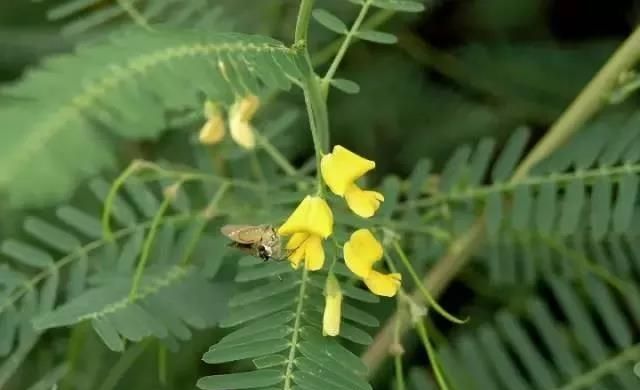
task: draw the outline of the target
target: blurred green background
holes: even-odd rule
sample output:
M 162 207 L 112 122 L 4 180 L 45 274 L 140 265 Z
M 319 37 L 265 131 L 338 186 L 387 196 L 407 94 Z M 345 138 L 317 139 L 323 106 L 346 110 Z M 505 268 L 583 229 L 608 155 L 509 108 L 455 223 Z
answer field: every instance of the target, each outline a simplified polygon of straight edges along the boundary
M 504 141 L 518 126 L 527 126 L 533 130 L 532 144 L 542 135 L 636 24 L 640 9 L 640 2 L 629 0 L 608 2 L 589 0 L 426 0 L 427 11 L 419 14 L 400 14 L 392 16 L 380 29 L 399 36 L 399 44 L 387 46 L 357 42 L 349 51 L 337 76 L 355 81 L 360 85 L 360 93 L 354 96 L 332 90 L 329 101 L 332 143 L 345 145 L 378 163 L 375 175 L 379 178 L 392 174 L 405 178 L 420 158 L 431 158 L 439 170 L 455 148 L 488 136 Z M 101 32 L 127 21 L 124 17 L 78 34 L 69 33 L 69 28 L 82 14 L 57 19 L 53 9 L 71 1 L 53 0 L 41 1 L 5 0 L 0 3 L 0 81 L 6 84 L 16 80 L 33 65 L 52 53 L 71 51 L 76 44 L 99 37 Z M 216 20 L 220 29 L 267 34 L 291 43 L 298 0 L 210 0 L 211 8 L 219 7 L 220 15 Z M 295 125 L 273 142 L 299 166 L 313 154 L 305 116 L 299 114 Z M 187 148 L 177 149 L 174 134 L 169 133 L 156 142 L 137 144 L 123 152 L 123 164 L 136 154 L 153 157 L 190 152 Z M 311 52 L 321 73 L 327 65 L 326 50 L 337 36 L 313 22 L 310 33 L 312 44 Z M 317 0 L 318 4 L 347 21 L 353 20 L 359 8 L 344 0 Z M 22 212 L 4 213 L 1 223 L 5 233 L 18 231 Z M 445 306 L 455 308 L 457 301 L 467 299 L 464 285 L 455 285 L 443 300 Z M 300 96 L 280 96 L 279 104 L 302 107 Z M 94 7 L 98 9 L 112 6 L 115 1 L 104 1 Z M 0 94 L 0 105 L 8 100 Z
M 356 81 L 361 87 L 361 93 L 355 97 L 334 92 L 330 101 L 333 134 L 335 142 L 357 146 L 358 150 L 378 161 L 380 176 L 392 173 L 405 175 L 420 157 L 429 157 L 441 163 L 457 145 L 488 135 L 502 138 L 519 125 L 528 125 L 540 133 L 556 118 L 636 22 L 639 8 L 637 1 L 550 0 L 426 0 L 427 11 L 420 14 L 393 15 L 383 29 L 396 33 L 400 39 L 399 44 L 389 46 L 359 43 L 352 47 L 338 76 Z M 60 33 L 76 16 L 48 21 L 47 14 L 65 1 L 29 1 L 5 0 L 0 5 L 0 81 L 10 81 L 17 78 L 31 65 L 50 53 L 71 50 L 74 44 L 98 31 L 74 35 Z M 266 33 L 290 42 L 298 2 L 294 0 L 242 1 L 213 1 L 207 2 L 223 10 L 223 19 L 236 31 Z M 345 20 L 353 20 L 358 9 L 345 0 L 321 0 L 322 5 Z M 314 23 L 311 32 L 315 54 L 336 38 L 333 34 Z M 312 147 L 305 133 L 301 136 L 294 154 L 302 160 Z M 103 1 L 102 8 L 114 2 Z M 308 147 L 300 149 L 300 141 Z

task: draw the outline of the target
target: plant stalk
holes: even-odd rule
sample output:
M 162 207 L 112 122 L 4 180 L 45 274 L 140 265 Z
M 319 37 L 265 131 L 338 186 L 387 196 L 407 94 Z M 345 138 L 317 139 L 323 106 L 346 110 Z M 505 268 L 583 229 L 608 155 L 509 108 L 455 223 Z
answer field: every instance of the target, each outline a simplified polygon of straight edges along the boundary
M 606 102 L 606 96 L 616 84 L 619 75 L 634 65 L 640 56 L 640 27 L 638 27 L 624 42 L 553 125 L 548 132 L 517 167 L 510 181 L 518 181 L 525 177 L 536 164 L 549 155 L 568 140 Z M 423 284 L 431 293 L 433 297 L 437 298 L 465 265 L 477 246 L 482 240 L 484 236 L 484 214 L 478 218 L 469 231 L 451 244 L 445 254 L 430 271 L 423 280 Z M 377 372 L 378 368 L 387 357 L 389 345 L 393 342 L 393 326 L 396 316 L 390 317 L 384 327 L 379 331 L 370 347 L 363 353 L 362 358 L 371 373 Z M 421 294 L 415 291 L 412 295 L 414 299 L 421 301 Z M 400 332 L 406 332 L 409 327 L 404 325 Z

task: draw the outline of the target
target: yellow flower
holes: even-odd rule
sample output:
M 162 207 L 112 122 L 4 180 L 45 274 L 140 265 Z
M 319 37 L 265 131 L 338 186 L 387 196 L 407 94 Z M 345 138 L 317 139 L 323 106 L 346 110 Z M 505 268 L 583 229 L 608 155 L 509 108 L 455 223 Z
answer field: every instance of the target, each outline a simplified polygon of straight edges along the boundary
M 301 261 L 305 259 L 305 264 L 308 270 L 315 271 L 321 269 L 324 264 L 325 257 L 321 239 L 319 236 L 310 234 L 308 233 L 300 232 L 292 235 L 286 246 L 286 250 L 290 251 L 289 258 L 292 264 L 293 268 L 297 269 L 299 266 Z
M 332 153 L 324 155 L 321 160 L 321 171 L 323 179 L 332 192 L 339 196 L 343 196 L 350 185 L 369 171 L 375 168 L 375 162 L 364 158 L 354 153 L 339 145 L 333 147 Z
M 377 295 L 390 297 L 395 295 L 400 287 L 401 279 L 401 275 L 397 273 L 383 274 L 373 269 L 373 265 L 382 259 L 383 253 L 382 245 L 378 242 L 370 231 L 366 229 L 359 229 L 352 234 L 349 240 L 344 244 L 343 253 L 346 265 L 353 273 L 362 279 L 371 292 Z
M 397 273 L 383 274 L 376 271 L 372 270 L 368 276 L 364 281 L 365 285 L 369 288 L 370 291 L 377 295 L 388 297 L 393 297 L 399 289 L 401 284 L 401 274 Z
M 366 218 L 373 216 L 384 200 L 383 194 L 375 191 L 362 190 L 355 184 L 353 184 L 347 188 L 344 196 L 349 208 L 356 214 L 361 217 Z
M 322 331 L 324 336 L 336 336 L 340 333 L 341 315 L 341 307 L 343 296 L 338 282 L 334 275 L 330 274 L 326 280 L 325 293 L 325 306 L 323 314 L 323 329 Z
M 383 250 L 382 245 L 378 242 L 370 231 L 366 229 L 359 229 L 352 234 L 349 240 L 343 245 L 343 252 L 346 265 L 354 274 L 361 278 L 366 278 L 372 270 L 373 264 L 381 259 L 383 255 Z
M 216 104 L 210 101 L 206 101 L 204 107 L 204 113 L 207 120 L 199 132 L 199 141 L 203 144 L 211 145 L 219 143 L 224 138 L 225 132 L 225 128 L 224 119 L 221 111 Z
M 303 259 L 307 268 L 312 271 L 321 269 L 324 263 L 325 256 L 322 244 L 322 240 L 330 236 L 333 231 L 333 215 L 328 205 L 324 199 L 314 196 L 306 196 L 285 222 L 278 230 L 278 234 L 285 236 L 292 235 L 285 248 L 289 251 L 288 257 L 294 268 L 298 268 Z
M 229 113 L 229 124 L 231 136 L 235 142 L 246 149 L 253 149 L 255 146 L 255 138 L 253 126 L 251 125 L 250 121 L 259 107 L 259 100 L 257 96 L 253 95 L 249 95 L 237 101 L 231 106 Z
M 331 235 L 333 230 L 333 215 L 331 210 L 325 200 L 319 197 L 307 195 L 303 200 L 279 229 L 278 232 L 281 235 L 290 235 L 300 231 L 319 236 L 325 239 Z
M 375 168 L 375 162 L 364 158 L 354 153 L 339 145 L 334 147 L 332 152 L 322 157 L 321 162 L 321 173 L 325 182 L 332 192 L 339 196 L 344 196 L 349 207 L 353 212 L 362 217 L 367 218 L 371 217 L 379 207 L 384 198 L 382 194 L 374 191 L 362 191 L 354 182 L 369 171 Z

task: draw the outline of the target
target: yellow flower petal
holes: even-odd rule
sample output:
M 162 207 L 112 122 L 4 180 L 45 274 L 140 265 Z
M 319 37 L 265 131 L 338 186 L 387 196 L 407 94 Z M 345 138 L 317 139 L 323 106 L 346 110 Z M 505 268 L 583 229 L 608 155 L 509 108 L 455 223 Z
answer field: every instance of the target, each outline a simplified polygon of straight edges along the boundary
M 367 172 L 375 168 L 375 162 L 364 158 L 354 153 L 339 145 L 334 147 L 333 152 L 322 157 L 321 164 L 321 173 L 325 182 L 332 192 L 339 196 L 343 196 L 348 187 L 356 180 L 362 176 Z
M 341 307 L 343 296 L 337 279 L 331 274 L 327 279 L 325 291 L 325 306 L 323 314 L 323 329 L 322 331 L 324 336 L 336 336 L 340 333 L 341 315 Z
M 232 138 L 237 144 L 246 149 L 250 150 L 255 148 L 255 140 L 254 129 L 248 121 L 236 120 L 231 119 L 229 124 L 230 128 L 230 133 Z
M 260 103 L 259 98 L 254 95 L 248 95 L 238 100 L 230 107 L 229 114 L 232 120 L 236 120 L 246 122 L 250 121 L 259 107 Z
M 321 269 L 324 264 L 325 256 L 323 248 L 321 239 L 319 236 L 311 235 L 305 242 L 303 245 L 305 246 L 305 265 L 307 269 L 311 271 L 315 271 Z
M 359 216 L 365 218 L 369 218 L 373 216 L 380 206 L 381 202 L 385 200 L 381 193 L 374 191 L 362 191 L 357 185 L 353 184 L 348 187 L 344 195 L 346 201 L 350 209 Z
M 352 234 L 349 240 L 344 244 L 343 253 L 346 265 L 354 274 L 362 278 L 367 278 L 372 270 L 373 264 L 381 259 L 383 255 L 383 250 L 382 246 L 368 229 L 359 229 Z
M 213 117 L 208 119 L 201 129 L 198 137 L 201 144 L 211 145 L 219 143 L 224 138 L 225 132 L 225 126 L 224 121 L 222 117 Z
M 289 240 L 286 245 L 286 249 L 289 250 L 294 250 L 300 247 L 303 242 L 309 237 L 309 234 L 304 232 L 299 232 L 301 233 L 294 233 Z
M 306 268 L 312 271 L 321 269 L 323 267 L 325 258 L 324 250 L 322 244 L 322 239 L 318 236 L 305 233 L 294 233 L 286 245 L 286 249 L 290 251 L 288 257 L 294 269 L 297 269 L 302 261 L 304 260 Z
M 302 261 L 305 257 L 305 247 L 304 245 L 300 245 L 294 250 L 290 253 L 288 257 L 292 267 L 295 269 L 297 269 Z
M 279 235 L 290 235 L 295 233 L 304 232 L 326 238 L 332 234 L 333 228 L 333 215 L 331 210 L 325 200 L 319 197 L 313 196 L 306 196 L 285 222 L 278 230 Z
M 364 282 L 371 292 L 377 295 L 388 297 L 393 297 L 399 289 L 401 284 L 401 274 L 397 273 L 383 274 L 376 271 L 372 270 Z

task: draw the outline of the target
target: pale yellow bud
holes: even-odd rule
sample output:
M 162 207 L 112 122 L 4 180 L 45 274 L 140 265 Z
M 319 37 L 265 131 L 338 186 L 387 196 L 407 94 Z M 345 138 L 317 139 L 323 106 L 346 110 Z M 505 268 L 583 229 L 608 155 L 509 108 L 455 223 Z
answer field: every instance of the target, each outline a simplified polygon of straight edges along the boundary
M 241 121 L 249 121 L 252 119 L 260 105 L 260 101 L 258 97 L 254 95 L 248 95 L 235 102 L 230 111 L 231 117 Z
M 211 145 L 219 143 L 224 138 L 225 132 L 225 128 L 224 121 L 222 117 L 215 117 L 208 120 L 203 126 L 200 131 L 199 136 L 199 141 L 203 144 Z
M 250 122 L 258 108 L 260 103 L 258 97 L 254 95 L 248 95 L 234 102 L 229 111 L 230 132 L 232 139 L 238 144 L 246 149 L 251 149 L 255 148 L 255 136 L 253 127 Z
M 211 145 L 219 143 L 224 138 L 225 132 L 225 128 L 224 119 L 221 111 L 215 103 L 208 101 L 206 101 L 204 105 L 204 115 L 207 120 L 201 129 L 199 135 L 199 141 L 203 144 Z
M 230 120 L 230 133 L 233 140 L 239 145 L 246 149 L 251 149 L 255 148 L 255 137 L 253 128 L 249 122 L 245 121 L 238 121 Z
M 341 307 L 343 296 L 338 282 L 333 274 L 329 274 L 326 282 L 325 291 L 325 306 L 323 316 L 323 328 L 322 332 L 324 336 L 336 336 L 340 333 L 341 315 Z

